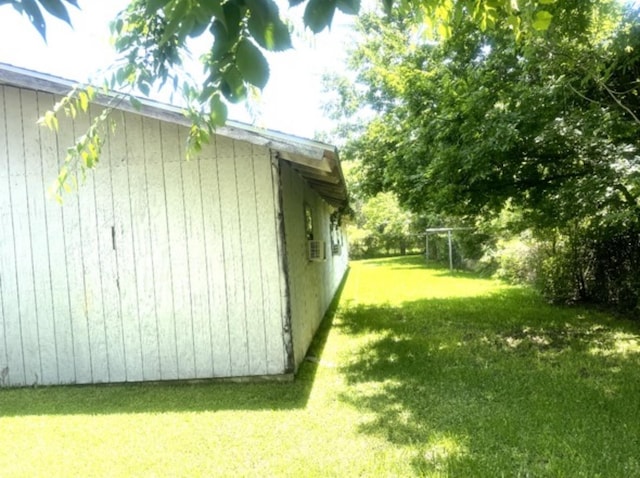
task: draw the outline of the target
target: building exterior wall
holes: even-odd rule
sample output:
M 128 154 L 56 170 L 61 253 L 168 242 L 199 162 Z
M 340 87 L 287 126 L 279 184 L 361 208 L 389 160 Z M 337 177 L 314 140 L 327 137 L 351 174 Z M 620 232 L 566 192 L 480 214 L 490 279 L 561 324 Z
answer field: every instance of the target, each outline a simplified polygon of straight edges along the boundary
M 58 173 L 60 159 L 75 136 L 83 133 L 90 119 L 80 115 L 74 121 L 61 119 L 59 136 L 35 125 L 36 119 L 53 106 L 55 98 L 49 94 L 0 85 L 0 386 L 47 384 L 117 382 L 279 374 L 287 372 L 289 334 L 287 320 L 287 298 L 277 211 L 279 200 L 277 168 L 272 167 L 269 149 L 217 136 L 203 148 L 199 158 L 186 162 L 181 147 L 186 141 L 187 128 L 125 112 L 113 112 L 116 130 L 106 143 L 98 169 L 89 173 L 77 192 L 67 193 L 61 206 L 44 192 Z
M 330 215 L 335 210 L 319 197 L 288 163 L 280 160 L 282 192 L 284 199 L 285 238 L 287 254 L 288 276 L 290 295 L 291 323 L 293 342 L 294 363 L 296 370 L 304 358 L 308 348 L 343 278 L 348 266 L 348 252 L 346 238 L 342 238 L 343 244 L 338 255 L 331 252 L 330 223 Z M 326 260 L 319 262 L 308 261 L 307 242 L 305 231 L 305 204 L 312 210 L 314 239 L 326 241 Z

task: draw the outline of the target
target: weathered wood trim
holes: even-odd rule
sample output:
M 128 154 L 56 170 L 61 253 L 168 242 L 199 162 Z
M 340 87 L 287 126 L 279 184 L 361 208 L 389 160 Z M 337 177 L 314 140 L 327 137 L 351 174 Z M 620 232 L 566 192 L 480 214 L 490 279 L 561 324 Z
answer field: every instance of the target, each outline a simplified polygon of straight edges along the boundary
M 294 349 L 294 357 L 296 370 L 300 365 L 341 280 L 346 264 L 347 251 L 345 246 L 340 255 L 330 255 L 324 262 L 309 262 L 307 256 L 307 241 L 304 231 L 303 204 L 308 203 L 314 211 L 314 239 L 330 242 L 330 216 L 334 210 L 329 203 L 310 187 L 307 180 L 295 170 L 295 165 L 281 158 L 280 165 L 280 173 L 284 199 L 288 266 L 289 272 L 292 333 Z
M 289 268 L 287 253 L 284 207 L 284 200 L 279 159 L 275 151 L 271 151 L 271 167 L 276 209 L 275 215 L 278 223 L 278 239 L 279 256 L 281 260 L 282 276 L 281 284 L 284 289 L 281 294 L 284 298 L 283 311 L 284 318 L 283 329 L 283 341 L 285 353 L 285 373 L 295 373 L 295 362 L 293 342 L 291 300 Z

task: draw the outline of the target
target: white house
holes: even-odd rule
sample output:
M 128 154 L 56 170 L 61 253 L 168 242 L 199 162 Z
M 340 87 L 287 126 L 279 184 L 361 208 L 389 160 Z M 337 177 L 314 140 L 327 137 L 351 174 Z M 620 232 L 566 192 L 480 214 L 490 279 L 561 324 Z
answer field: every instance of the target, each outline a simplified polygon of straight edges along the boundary
M 145 101 L 140 111 L 123 104 L 112 115 L 117 125 L 105 146 L 100 163 L 76 192 L 65 195 L 62 206 L 47 196 L 47 188 L 56 177 L 67 147 L 85 130 L 90 119 L 84 114 L 61 124 L 57 135 L 35 123 L 72 85 L 68 81 L 0 63 L 0 387 L 39 384 L 70 384 L 261 376 L 292 376 L 296 371 L 347 269 L 347 246 L 333 213 L 346 203 L 346 189 L 335 147 L 230 121 L 218 131 L 197 159 L 185 161 L 183 151 L 189 124 L 177 108 Z M 94 116 L 112 99 L 105 96 L 89 109 Z

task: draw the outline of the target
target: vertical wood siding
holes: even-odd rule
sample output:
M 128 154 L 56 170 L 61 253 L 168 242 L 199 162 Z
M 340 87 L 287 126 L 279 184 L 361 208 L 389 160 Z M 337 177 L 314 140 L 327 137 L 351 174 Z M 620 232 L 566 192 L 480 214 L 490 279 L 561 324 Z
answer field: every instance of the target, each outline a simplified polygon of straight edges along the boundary
M 56 100 L 52 95 L 0 85 L 0 386 L 184 379 L 286 373 L 284 276 L 279 255 L 283 249 L 278 231 L 276 192 L 269 150 L 221 137 L 214 138 L 197 160 L 185 161 L 182 147 L 188 134 L 184 127 L 127 113 L 113 112 L 116 130 L 106 143 L 99 167 L 88 175 L 76 193 L 67 194 L 61 206 L 47 196 L 46 189 L 55 178 L 66 148 L 87 127 L 90 117 L 61 120 L 58 136 L 34 123 Z
M 340 284 L 348 266 L 348 255 L 346 243 L 338 256 L 331 253 L 330 226 L 330 215 L 334 210 L 284 161 L 280 161 L 281 178 L 284 208 L 289 286 L 290 290 L 292 333 L 294 358 L 296 369 L 303 360 L 310 343 Z M 307 258 L 307 240 L 305 236 L 304 211 L 304 204 L 309 205 L 312 211 L 314 239 L 326 241 L 327 260 L 323 262 L 310 262 Z

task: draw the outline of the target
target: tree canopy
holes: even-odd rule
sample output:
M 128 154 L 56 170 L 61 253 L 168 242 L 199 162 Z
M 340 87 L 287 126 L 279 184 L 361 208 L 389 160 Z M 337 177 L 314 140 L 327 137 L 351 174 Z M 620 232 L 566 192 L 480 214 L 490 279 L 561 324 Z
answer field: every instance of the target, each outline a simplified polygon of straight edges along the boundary
M 550 251 L 565 250 L 542 265 L 555 273 L 550 288 L 580 289 L 580 294 L 636 304 L 640 295 L 640 246 L 640 32 L 638 11 L 612 0 L 380 0 L 376 13 L 360 13 L 360 0 L 132 0 L 111 23 L 114 42 L 120 57 L 104 87 L 146 93 L 167 82 L 183 93 L 188 103 L 187 114 L 193 122 L 188 141 L 195 148 L 227 118 L 227 103 L 243 101 L 251 90 L 264 88 L 269 78 L 269 65 L 264 52 L 291 48 L 292 26 L 281 13 L 279 6 L 297 7 L 304 26 L 317 33 L 329 27 L 336 11 L 359 15 L 364 41 L 354 47 L 350 62 L 357 78 L 333 78 L 342 114 L 367 123 L 343 125 L 342 131 L 355 130 L 355 140 L 348 142 L 344 155 L 360 163 L 359 190 L 369 194 L 393 192 L 403 205 L 422 215 L 475 222 L 503 216 L 506 210 L 537 231 L 554 231 Z M 109 115 L 106 110 L 71 149 L 58 182 L 63 189 L 73 161 L 82 169 L 94 166 L 99 159 L 101 140 L 100 124 Z M 47 37 L 43 10 L 69 23 L 68 6 L 77 6 L 76 0 L 0 0 L 26 15 L 43 37 Z M 57 126 L 57 115 L 85 111 L 96 90 L 89 87 L 75 89 L 41 120 L 52 129 Z M 205 36 L 211 45 L 201 59 L 204 75 L 197 79 L 181 74 L 190 39 Z
M 129 100 L 136 106 L 136 94 L 150 95 L 153 89 L 169 83 L 174 90 L 181 92 L 186 104 L 185 112 L 193 124 L 188 139 L 188 151 L 197 151 L 215 129 L 226 122 L 228 111 L 227 104 L 243 101 L 251 90 L 261 90 L 269 80 L 269 64 L 263 52 L 291 49 L 292 25 L 285 20 L 275 0 L 131 0 L 111 23 L 112 37 L 119 57 L 105 81 L 104 88 L 129 93 Z M 450 35 L 453 26 L 463 19 L 469 20 L 484 30 L 502 28 L 510 31 L 513 39 L 548 27 L 553 16 L 548 8 L 554 0 L 380 0 L 378 16 L 399 12 L 413 28 L 445 36 Z M 70 149 L 59 177 L 57 196 L 67 189 L 69 172 L 91 168 L 99 162 L 103 134 L 101 125 L 108 116 L 108 111 L 92 122 L 90 129 Z M 279 4 L 299 9 L 305 27 L 316 33 L 330 27 L 336 11 L 354 15 L 360 13 L 360 0 L 281 0 Z M 68 6 L 78 7 L 77 0 L 0 0 L 0 5 L 10 5 L 25 16 L 46 40 L 46 23 L 43 11 L 70 23 Z M 76 88 L 42 119 L 43 124 L 56 129 L 58 114 L 73 114 L 86 110 L 87 99 L 91 100 L 96 91 L 91 88 Z M 200 59 L 204 74 L 199 77 L 185 73 L 183 61 L 188 55 L 190 38 L 207 37 L 210 47 Z
M 269 77 L 269 66 L 262 51 L 278 51 L 291 48 L 291 27 L 284 19 L 275 0 L 131 0 L 128 5 L 111 23 L 115 47 L 121 56 L 110 85 L 115 88 L 130 85 L 147 95 L 153 87 L 170 81 L 183 90 L 195 112 L 207 114 L 211 126 L 223 124 L 227 116 L 226 102 L 239 102 L 246 97 L 248 89 L 265 87 Z M 505 24 L 516 36 L 528 29 L 546 29 L 552 17 L 546 6 L 556 0 L 468 0 L 453 2 L 449 0 L 381 0 L 380 6 L 384 12 L 399 11 L 414 24 L 420 24 L 446 35 L 460 18 L 470 18 L 483 29 Z M 330 27 L 336 11 L 356 15 L 360 10 L 360 0 L 287 0 L 286 5 L 300 8 L 304 25 L 315 33 Z M 26 16 L 45 39 L 46 25 L 42 10 L 70 23 L 66 4 L 77 7 L 77 0 L 0 0 L 0 5 L 9 4 Z M 209 35 L 212 47 L 201 59 L 206 75 L 195 84 L 183 83 L 179 74 L 190 38 Z
M 360 24 L 365 40 L 350 56 L 358 78 L 351 92 L 356 91 L 361 105 L 377 112 L 363 135 L 347 147 L 350 156 L 360 161 L 364 174 L 364 187 L 371 193 L 392 189 L 406 205 L 416 211 L 434 210 L 458 216 L 480 216 L 501 210 L 507 203 L 521 207 L 532 217 L 550 224 L 564 223 L 571 217 L 602 214 L 612 207 L 636 212 L 639 192 L 634 164 L 637 156 L 638 73 L 640 38 L 635 10 L 622 17 L 614 2 L 599 2 L 586 9 L 583 2 L 564 2 L 551 6 L 554 16 L 565 19 L 541 36 L 533 36 L 515 43 L 505 29 L 481 30 L 472 22 L 460 22 L 454 35 L 435 43 L 407 35 L 403 16 L 388 21 L 373 15 L 363 17 Z
M 502 26 L 484 30 L 468 18 L 460 19 L 451 35 L 432 41 L 408 31 L 405 17 L 399 13 L 384 19 L 374 15 L 363 16 L 359 23 L 364 40 L 355 47 L 349 59 L 355 78 L 331 79 L 331 84 L 340 86 L 340 103 L 350 107 L 343 130 L 349 128 L 348 117 L 360 118 L 357 111 L 373 112 L 367 125 L 353 124 L 354 137 L 343 149 L 343 156 L 359 164 L 359 189 L 372 196 L 382 191 L 394 191 L 403 205 L 420 214 L 443 215 L 471 225 L 517 230 L 528 229 L 539 240 L 531 250 L 545 290 L 555 297 L 588 299 L 634 307 L 640 297 L 640 139 L 640 33 L 639 10 L 606 0 L 588 2 L 569 0 L 547 5 L 555 21 L 545 32 L 513 41 L 511 30 Z M 508 216 L 510 224 L 500 222 Z

